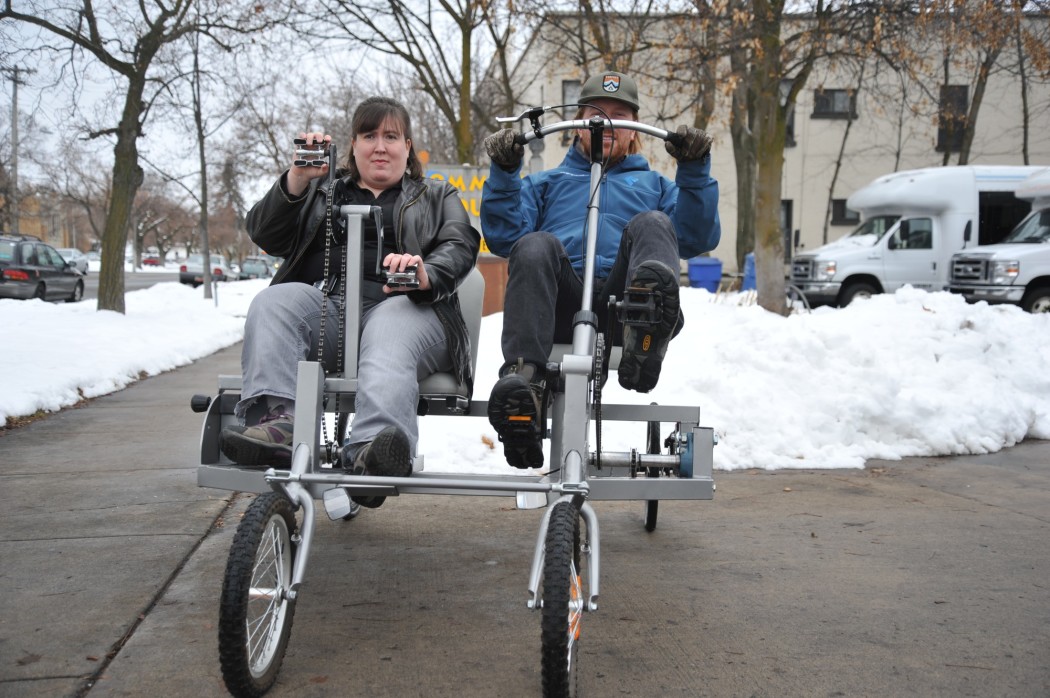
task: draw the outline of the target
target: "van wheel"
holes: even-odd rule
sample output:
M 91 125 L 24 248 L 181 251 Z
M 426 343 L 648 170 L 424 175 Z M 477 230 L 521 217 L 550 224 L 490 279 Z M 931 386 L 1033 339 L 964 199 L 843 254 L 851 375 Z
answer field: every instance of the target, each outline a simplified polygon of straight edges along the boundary
M 1031 313 L 1046 313 L 1050 312 L 1050 287 L 1040 287 L 1028 291 L 1022 300 L 1021 307 L 1025 310 Z
M 866 282 L 852 282 L 843 289 L 839 298 L 839 307 L 846 307 L 858 298 L 866 299 L 880 292 L 871 284 Z

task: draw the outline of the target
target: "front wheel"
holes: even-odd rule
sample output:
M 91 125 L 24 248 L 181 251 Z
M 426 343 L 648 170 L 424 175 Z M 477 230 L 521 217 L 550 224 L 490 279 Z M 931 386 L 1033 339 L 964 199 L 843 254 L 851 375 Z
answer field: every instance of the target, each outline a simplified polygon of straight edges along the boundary
M 867 299 L 879 292 L 875 286 L 869 283 L 860 281 L 849 283 L 842 291 L 839 298 L 839 307 L 845 307 L 851 304 L 854 300 L 861 299 Z
M 1050 312 L 1050 287 L 1042 287 L 1033 289 L 1027 292 L 1022 300 L 1021 307 L 1028 312 L 1033 313 L 1045 313 Z
M 572 502 L 564 501 L 556 504 L 551 514 L 546 537 L 543 574 L 542 619 L 541 623 L 543 695 L 549 698 L 560 698 L 578 695 L 578 664 L 581 623 L 584 606 L 584 597 L 580 563 L 580 512 Z
M 71 303 L 79 302 L 83 297 L 84 290 L 84 286 L 83 282 L 79 281 L 76 284 L 72 293 L 65 301 Z
M 248 509 L 238 528 L 230 551 L 220 600 L 219 641 L 220 662 L 226 687 L 233 696 L 257 697 L 263 695 L 275 682 L 289 638 L 296 602 L 289 597 L 295 549 L 293 538 L 297 529 L 294 510 L 286 496 L 272 492 L 258 496 Z

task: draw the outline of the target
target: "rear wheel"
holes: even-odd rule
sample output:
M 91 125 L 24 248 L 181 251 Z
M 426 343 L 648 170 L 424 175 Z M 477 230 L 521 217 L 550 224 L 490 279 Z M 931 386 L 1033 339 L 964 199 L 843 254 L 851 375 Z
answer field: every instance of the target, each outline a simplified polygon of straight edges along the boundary
M 542 618 L 541 624 L 543 696 L 559 698 L 578 695 L 578 663 L 581 622 L 584 608 L 584 596 L 580 563 L 580 516 L 578 508 L 570 501 L 556 503 L 550 517 L 545 544 L 543 575 Z
M 661 449 L 660 431 L 660 423 L 656 421 L 651 421 L 647 423 L 647 454 L 659 454 Z M 657 522 L 659 502 L 658 500 L 647 500 L 645 503 L 645 530 L 651 532 L 655 530 Z M 646 477 L 660 477 L 659 468 L 653 468 L 651 467 L 646 469 Z
M 294 616 L 295 601 L 289 597 L 295 550 L 293 539 L 297 529 L 293 506 L 285 496 L 272 492 L 258 496 L 248 509 L 238 528 L 230 551 L 220 600 L 219 641 L 220 662 L 226 687 L 235 696 L 261 696 L 273 685 L 284 656 Z

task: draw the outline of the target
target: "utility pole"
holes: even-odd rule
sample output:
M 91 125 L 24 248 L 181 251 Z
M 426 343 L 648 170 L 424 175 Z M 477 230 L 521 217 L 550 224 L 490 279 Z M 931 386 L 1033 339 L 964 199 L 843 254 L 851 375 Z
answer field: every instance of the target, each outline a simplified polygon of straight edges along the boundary
M 22 83 L 20 74 L 33 74 L 34 70 L 23 69 L 16 66 L 15 67 L 2 69 L 4 73 L 9 75 L 12 82 L 12 115 L 11 119 L 12 147 L 11 182 L 11 232 L 17 236 L 20 232 L 20 200 L 18 178 L 18 150 L 19 146 L 18 123 L 18 85 Z

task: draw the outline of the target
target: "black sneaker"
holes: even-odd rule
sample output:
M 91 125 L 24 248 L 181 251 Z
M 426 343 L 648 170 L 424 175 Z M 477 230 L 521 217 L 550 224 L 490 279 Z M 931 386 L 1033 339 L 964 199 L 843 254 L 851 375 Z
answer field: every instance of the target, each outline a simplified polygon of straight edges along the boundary
M 542 441 L 545 428 L 542 418 L 542 409 L 545 390 L 544 380 L 537 377 L 537 368 L 530 364 L 524 364 L 520 358 L 517 363 L 506 367 L 502 372 L 502 376 L 493 387 L 488 404 L 488 418 L 504 446 L 505 457 L 509 465 L 521 469 L 542 467 L 544 460 Z
M 390 426 L 381 431 L 373 441 L 359 448 L 351 470 L 352 474 L 360 474 L 387 477 L 409 477 L 412 472 L 411 446 L 406 435 L 396 427 Z M 366 508 L 378 508 L 385 502 L 386 496 L 363 495 L 350 497 L 353 501 Z
M 624 388 L 644 393 L 652 390 L 658 382 L 662 363 L 671 338 L 681 329 L 679 290 L 679 275 L 664 263 L 649 259 L 638 266 L 630 283 L 630 288 L 653 292 L 661 317 L 654 323 L 647 325 L 624 325 L 624 338 L 622 355 L 618 370 L 619 383 Z
M 262 466 L 280 468 L 288 468 L 291 462 L 294 422 L 289 414 L 267 414 L 256 426 L 231 426 L 223 429 L 220 435 L 220 448 L 223 454 L 236 464 L 248 466 Z

